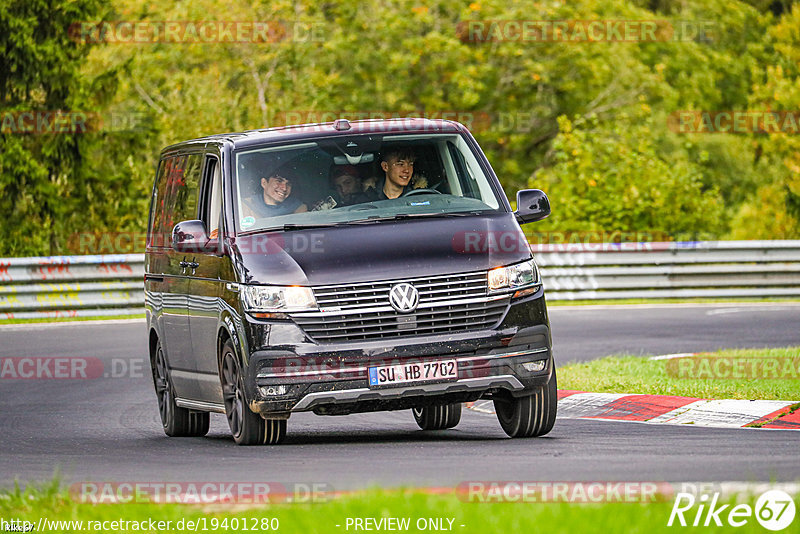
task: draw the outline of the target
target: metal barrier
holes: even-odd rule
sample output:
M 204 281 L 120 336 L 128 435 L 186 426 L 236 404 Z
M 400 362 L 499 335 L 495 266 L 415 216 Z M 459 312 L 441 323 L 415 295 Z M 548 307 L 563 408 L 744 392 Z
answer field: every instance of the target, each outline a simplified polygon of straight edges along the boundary
M 0 259 L 0 319 L 46 318 L 140 314 L 144 313 L 143 281 L 144 271 L 144 254 L 121 254 L 120 255 L 62 256 Z
M 548 300 L 589 300 L 606 299 L 732 297 L 800 297 L 800 241 L 712 241 L 705 242 L 627 243 L 536 245 L 531 246 L 542 273 Z
M 542 273 L 548 300 L 581 300 L 647 298 L 746 297 L 800 297 L 800 241 L 722 241 L 710 242 L 567 244 L 531 246 Z M 143 313 L 143 254 L 68 256 L 0 259 L 0 318 L 78 317 Z

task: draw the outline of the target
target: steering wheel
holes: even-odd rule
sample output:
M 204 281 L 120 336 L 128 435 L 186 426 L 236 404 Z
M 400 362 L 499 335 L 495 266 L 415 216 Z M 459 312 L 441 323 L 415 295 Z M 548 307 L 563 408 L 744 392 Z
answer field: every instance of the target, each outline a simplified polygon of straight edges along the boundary
M 419 188 L 417 189 L 412 189 L 408 191 L 401 196 L 406 197 L 420 194 L 433 193 L 441 195 L 442 193 L 436 189 L 426 188 Z

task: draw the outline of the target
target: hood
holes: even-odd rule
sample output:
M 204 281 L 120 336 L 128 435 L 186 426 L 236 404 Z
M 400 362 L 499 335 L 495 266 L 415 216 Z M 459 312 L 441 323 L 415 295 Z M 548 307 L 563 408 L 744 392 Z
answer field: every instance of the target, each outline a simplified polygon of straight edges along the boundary
M 245 283 L 279 285 L 323 285 L 353 283 L 450 274 L 483 270 L 527 260 L 531 257 L 530 247 L 512 213 L 494 213 L 486 215 L 408 219 L 325 228 L 263 233 L 236 237 L 230 245 L 237 260 Z

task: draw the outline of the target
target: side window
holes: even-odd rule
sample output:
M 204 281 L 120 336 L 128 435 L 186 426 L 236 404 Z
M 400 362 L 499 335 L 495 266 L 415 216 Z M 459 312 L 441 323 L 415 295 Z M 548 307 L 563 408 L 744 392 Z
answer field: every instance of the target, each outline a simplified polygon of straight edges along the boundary
M 153 201 L 152 229 L 149 238 L 150 245 L 156 247 L 171 247 L 171 235 L 174 225 L 181 221 L 196 218 L 198 191 L 202 161 L 202 155 L 192 155 L 174 156 L 161 161 Z
M 205 224 L 209 238 L 214 239 L 218 238 L 219 234 L 221 207 L 221 170 L 217 158 L 209 156 L 206 161 L 200 204 L 200 218 Z
M 479 199 L 481 198 L 477 182 L 470 172 L 467 164 L 462 153 L 450 142 L 447 143 L 449 152 L 456 170 L 459 184 L 463 192 L 463 196 Z
M 173 225 L 185 220 L 190 220 L 197 219 L 197 213 L 200 181 L 203 161 L 203 154 L 192 154 L 184 157 L 185 163 L 182 175 L 182 180 L 175 180 L 176 192 L 174 209 L 173 210 L 174 220 Z
M 149 218 L 147 247 L 163 247 L 164 243 L 162 230 L 165 211 L 166 193 L 166 173 L 165 169 L 167 160 L 161 160 L 157 172 L 151 200 L 151 208 Z

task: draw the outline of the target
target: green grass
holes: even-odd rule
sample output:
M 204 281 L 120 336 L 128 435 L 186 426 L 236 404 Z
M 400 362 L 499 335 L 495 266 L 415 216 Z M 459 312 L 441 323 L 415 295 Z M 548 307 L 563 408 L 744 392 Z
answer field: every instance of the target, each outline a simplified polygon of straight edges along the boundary
M 652 394 L 696 397 L 712 399 L 767 399 L 793 401 L 800 401 L 800 379 L 767 379 L 763 378 L 739 379 L 679 378 L 673 373 L 668 373 L 668 365 L 675 366 L 678 360 L 653 360 L 640 356 L 612 356 L 584 363 L 569 364 L 558 370 L 559 388 L 595 392 Z M 797 360 L 800 356 L 800 346 L 776 349 L 724 350 L 708 354 L 708 356 L 733 358 L 784 358 Z
M 416 490 L 367 490 L 315 504 L 286 504 L 255 506 L 231 505 L 189 505 L 144 503 L 106 504 L 79 503 L 54 482 L 50 487 L 41 489 L 13 490 L 0 497 L 0 517 L 28 520 L 36 525 L 41 517 L 52 520 L 105 521 L 125 520 L 130 521 L 154 520 L 172 522 L 172 527 L 161 532 L 181 532 L 174 527 L 178 521 L 204 521 L 208 532 L 243 531 L 241 525 L 246 519 L 248 528 L 266 518 L 277 518 L 279 525 L 277 532 L 310 534 L 359 532 L 352 527 L 346 528 L 348 518 L 410 518 L 409 532 L 419 532 L 415 525 L 419 518 L 453 518 L 452 532 L 481 534 L 538 532 L 559 533 L 607 533 L 619 532 L 647 534 L 683 530 L 680 526 L 666 527 L 673 504 L 672 496 L 658 502 L 589 504 L 563 503 L 483 503 L 465 502 L 452 493 L 432 494 Z M 737 532 L 765 532 L 752 516 Z M 738 496 L 728 502 L 755 504 L 754 496 Z M 730 532 L 730 526 L 721 527 L 700 527 L 703 532 Z M 231 528 L 233 517 L 239 520 L 240 529 Z M 63 527 L 50 532 L 76 532 Z M 696 508 L 684 516 L 691 522 Z M 227 518 L 228 529 L 222 528 L 222 521 Z M 800 501 L 795 494 L 794 498 L 800 510 Z
M 0 319 L 0 325 L 21 324 L 48 323 L 103 320 L 137 319 L 144 319 L 146 314 L 142 313 L 140 314 L 135 314 L 104 316 L 69 317 L 42 318 L 28 319 Z

